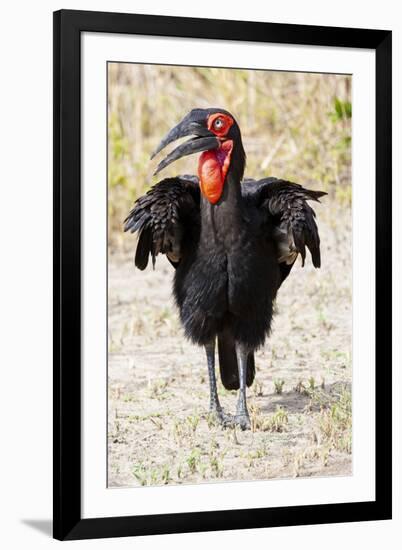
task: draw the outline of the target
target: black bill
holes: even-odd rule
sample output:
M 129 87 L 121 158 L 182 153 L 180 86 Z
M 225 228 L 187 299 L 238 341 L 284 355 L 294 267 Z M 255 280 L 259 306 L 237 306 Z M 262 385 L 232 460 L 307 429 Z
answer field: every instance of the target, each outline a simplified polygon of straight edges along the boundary
M 193 135 L 194 137 L 186 142 L 181 144 L 165 157 L 158 165 L 154 175 L 158 173 L 168 165 L 182 157 L 195 153 L 218 148 L 220 143 L 216 136 L 206 128 L 206 111 L 199 109 L 190 112 L 177 126 L 171 130 L 160 143 L 150 158 L 152 159 L 169 144 L 182 137 Z

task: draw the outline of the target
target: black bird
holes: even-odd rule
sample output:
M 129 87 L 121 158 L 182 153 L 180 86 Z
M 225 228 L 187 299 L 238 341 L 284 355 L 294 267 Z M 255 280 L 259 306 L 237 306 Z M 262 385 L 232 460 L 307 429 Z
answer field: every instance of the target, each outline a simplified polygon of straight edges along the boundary
M 136 201 L 125 222 L 125 230 L 139 233 L 134 265 L 144 270 L 151 254 L 153 265 L 159 252 L 165 254 L 175 269 L 173 289 L 186 337 L 206 349 L 210 389 L 210 408 L 224 426 L 238 424 L 243 430 L 251 427 L 246 401 L 246 387 L 252 384 L 255 374 L 254 351 L 262 346 L 270 330 L 273 313 L 273 304 L 278 290 L 300 254 L 304 265 L 307 246 L 315 267 L 320 267 L 320 242 L 314 212 L 306 201 L 317 200 L 326 193 L 306 189 L 294 183 L 270 177 L 257 181 L 243 178 L 246 159 L 239 127 L 232 115 L 223 109 L 212 108 L 193 110 L 163 139 L 151 158 L 172 142 L 184 136 L 195 136 L 174 149 L 157 167 L 156 174 L 169 164 L 186 155 L 199 152 L 198 176 L 179 176 L 162 180 Z M 240 389 L 235 417 L 225 414 L 219 402 L 215 373 L 215 347 L 217 339 L 220 374 L 224 387 L 231 390 Z

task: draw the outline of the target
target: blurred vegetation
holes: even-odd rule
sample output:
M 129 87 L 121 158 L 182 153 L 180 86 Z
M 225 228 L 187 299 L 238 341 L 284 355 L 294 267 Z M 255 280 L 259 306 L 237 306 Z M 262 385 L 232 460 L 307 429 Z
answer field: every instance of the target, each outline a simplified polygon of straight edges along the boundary
M 193 155 L 171 164 L 158 178 L 151 177 L 157 161 L 149 162 L 150 154 L 167 131 L 179 121 L 192 108 L 221 107 L 231 112 L 239 123 L 247 156 L 246 176 L 258 178 L 270 175 L 328 191 L 333 199 L 345 206 L 351 203 L 351 76 L 306 73 L 148 65 L 121 63 L 108 63 L 108 173 L 109 243 L 114 249 L 123 247 L 122 223 L 135 199 L 161 178 L 182 173 L 196 173 L 196 161 Z

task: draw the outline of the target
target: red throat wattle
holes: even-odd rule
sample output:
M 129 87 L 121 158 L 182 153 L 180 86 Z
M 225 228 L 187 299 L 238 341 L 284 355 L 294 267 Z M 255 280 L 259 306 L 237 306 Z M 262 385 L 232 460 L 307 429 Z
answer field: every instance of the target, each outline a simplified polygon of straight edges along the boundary
M 198 171 L 200 182 L 201 191 L 211 204 L 216 204 L 219 200 L 222 194 L 226 175 L 230 165 L 231 155 L 233 144 L 233 140 L 225 140 L 218 149 L 211 150 L 203 152 L 199 158 Z

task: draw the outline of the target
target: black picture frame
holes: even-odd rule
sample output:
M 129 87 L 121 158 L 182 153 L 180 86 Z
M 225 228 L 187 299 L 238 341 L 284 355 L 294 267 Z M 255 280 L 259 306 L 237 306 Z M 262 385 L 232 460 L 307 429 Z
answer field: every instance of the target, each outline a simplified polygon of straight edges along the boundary
M 62 10 L 54 13 L 54 509 L 53 536 L 61 540 L 236 529 L 390 519 L 392 514 L 391 333 L 391 197 L 391 139 L 392 133 L 391 110 L 391 74 L 392 36 L 391 31 L 204 19 Z M 190 37 L 194 38 L 374 49 L 376 57 L 376 328 L 376 376 L 375 380 L 376 434 L 375 450 L 376 501 L 333 504 L 153 515 L 83 519 L 81 513 L 81 197 L 80 173 L 81 169 L 81 58 L 80 40 L 82 32 L 135 34 L 172 37 Z

